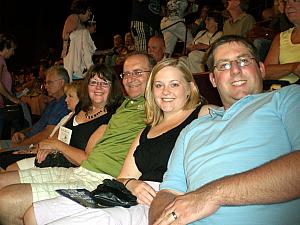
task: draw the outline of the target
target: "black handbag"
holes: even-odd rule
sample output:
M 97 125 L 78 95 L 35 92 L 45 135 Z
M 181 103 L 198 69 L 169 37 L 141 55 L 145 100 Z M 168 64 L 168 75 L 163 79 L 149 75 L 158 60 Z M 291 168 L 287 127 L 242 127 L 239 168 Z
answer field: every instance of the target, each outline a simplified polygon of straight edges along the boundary
M 66 158 L 65 157 L 62 153 L 56 152 L 58 153 L 54 153 L 48 154 L 45 159 L 45 160 L 40 163 L 37 162 L 37 159 L 35 159 L 35 166 L 40 168 L 49 167 L 63 167 L 65 168 L 76 167 L 78 166 L 72 163 Z
M 96 189 L 91 192 L 92 193 L 92 197 L 95 201 L 101 205 L 111 207 L 117 206 L 121 206 L 127 208 L 138 204 L 136 196 L 133 195 L 124 185 L 124 184 L 114 179 L 112 180 L 108 179 L 104 179 L 102 184 L 98 185 Z

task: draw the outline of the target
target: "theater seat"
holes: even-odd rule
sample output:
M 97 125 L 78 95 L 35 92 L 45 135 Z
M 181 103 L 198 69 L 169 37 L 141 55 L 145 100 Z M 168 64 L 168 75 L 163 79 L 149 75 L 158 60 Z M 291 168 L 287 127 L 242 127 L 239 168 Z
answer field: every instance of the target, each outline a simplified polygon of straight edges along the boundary
M 205 73 L 199 73 L 193 74 L 193 76 L 198 86 L 201 95 L 205 97 L 209 104 L 213 104 L 215 105 L 222 106 L 223 105 L 220 98 L 219 94 L 216 88 L 213 87 L 209 79 L 209 73 L 207 72 L 203 72 Z

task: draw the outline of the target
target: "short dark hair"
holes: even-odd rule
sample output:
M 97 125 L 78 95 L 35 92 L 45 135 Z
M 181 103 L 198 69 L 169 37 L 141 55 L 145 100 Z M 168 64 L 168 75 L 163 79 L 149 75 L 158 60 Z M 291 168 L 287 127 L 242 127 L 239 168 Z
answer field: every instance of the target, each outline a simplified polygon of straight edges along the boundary
M 207 57 L 207 64 L 209 71 L 213 72 L 215 62 L 213 61 L 215 60 L 214 57 L 215 50 L 220 46 L 224 44 L 229 43 L 235 42 L 243 44 L 249 51 L 250 53 L 256 60 L 258 63 L 260 60 L 260 58 L 257 50 L 253 44 L 247 39 L 244 37 L 236 35 L 226 35 L 224 36 L 223 36 L 214 42 L 208 52 Z
M 0 51 L 4 50 L 4 48 L 11 49 L 13 47 L 17 47 L 17 41 L 15 36 L 9 33 L 3 33 L 1 34 L 0 35 Z
M 92 102 L 88 94 L 88 86 L 91 78 L 95 77 L 96 76 L 107 81 L 111 83 L 111 85 L 110 90 L 105 108 L 108 111 L 115 110 L 121 103 L 123 99 L 123 93 L 121 85 L 116 73 L 115 70 L 108 66 L 104 64 L 93 64 L 89 69 L 82 83 L 81 95 L 80 96 L 81 105 L 81 109 L 86 112 L 89 110 L 92 105 Z
M 223 30 L 223 26 L 224 18 L 221 12 L 214 10 L 210 10 L 212 11 L 208 11 L 207 16 L 208 17 L 213 18 L 214 20 L 217 24 L 217 31 L 221 31 Z
M 85 14 L 88 9 L 91 9 L 91 7 L 88 2 L 87 0 L 73 0 L 72 5 L 71 3 L 71 7 L 70 9 L 71 13 L 78 14 Z

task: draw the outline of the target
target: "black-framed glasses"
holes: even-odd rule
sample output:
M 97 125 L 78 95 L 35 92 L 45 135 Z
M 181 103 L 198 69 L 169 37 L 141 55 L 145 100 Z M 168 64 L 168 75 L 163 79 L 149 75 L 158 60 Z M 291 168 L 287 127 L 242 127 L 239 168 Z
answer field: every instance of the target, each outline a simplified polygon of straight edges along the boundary
M 44 85 L 51 85 L 55 82 L 60 80 L 64 80 L 60 78 L 60 79 L 53 80 L 45 81 Z
M 141 77 L 144 73 L 151 72 L 151 71 L 135 70 L 131 71 L 129 71 L 121 73 L 120 76 L 122 79 L 126 79 L 130 77 L 134 77 L 136 78 Z
M 98 85 L 102 87 L 102 88 L 106 88 L 110 87 L 111 83 L 107 81 L 100 81 L 90 80 L 89 82 L 89 86 L 90 86 L 94 87 Z
M 257 60 L 253 57 L 249 56 L 242 56 L 244 57 L 240 57 L 234 60 L 226 60 L 217 62 L 214 67 L 215 68 L 219 71 L 226 71 L 231 69 L 232 67 L 232 63 L 234 62 L 238 63 L 237 64 L 240 68 L 245 67 L 249 65 L 255 61 Z

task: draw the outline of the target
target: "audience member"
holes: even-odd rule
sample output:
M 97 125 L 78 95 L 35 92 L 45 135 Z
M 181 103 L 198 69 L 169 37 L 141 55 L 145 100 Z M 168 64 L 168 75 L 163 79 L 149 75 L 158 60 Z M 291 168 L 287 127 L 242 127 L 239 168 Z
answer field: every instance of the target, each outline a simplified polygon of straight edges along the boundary
M 294 26 L 287 18 L 284 13 L 285 4 L 283 1 L 279 1 L 278 9 L 281 10 L 277 14 L 275 8 L 267 8 L 263 10 L 262 15 L 262 21 L 257 22 L 249 32 L 247 36 L 249 38 L 252 40 L 254 45 L 257 49 L 260 55 L 260 60 L 263 61 L 268 53 L 269 49 L 271 45 L 272 41 L 277 34 L 286 30 Z
M 296 83 L 300 83 L 299 77 L 300 75 L 300 2 L 289 0 L 286 3 L 285 12 L 288 18 L 294 25 L 294 27 L 280 33 L 276 35 L 276 36 L 272 42 L 270 49 L 264 62 L 266 69 L 266 75 L 265 79 L 270 80 L 279 80 L 288 81 L 289 84 Z
M 86 29 L 85 22 L 89 21 L 91 14 L 92 16 L 91 8 L 87 0 L 73 0 L 71 7 L 71 15 L 68 16 L 65 22 L 62 35 L 63 41 L 63 48 L 61 57 L 63 58 L 63 62 L 64 66 L 68 72 L 71 82 L 74 75 L 74 79 L 83 78 L 84 76 L 84 71 L 88 69 L 92 64 L 92 56 L 96 48 L 88 30 Z
M 208 11 L 210 11 L 210 6 L 208 5 L 203 5 L 201 9 L 202 10 L 199 10 L 200 13 L 198 18 L 190 25 L 190 27 L 193 37 L 194 37 L 202 30 L 206 29 L 206 25 L 205 22 L 207 15 Z
M 5 106 L 5 99 L 17 104 L 21 103 L 21 101 L 15 97 L 12 93 L 12 77 L 10 73 L 7 68 L 6 61 L 4 61 L 14 55 L 15 48 L 17 47 L 17 43 L 16 38 L 12 34 L 4 33 L 0 35 L 0 108 L 6 107 Z M 0 112 L 0 139 L 2 139 L 2 133 L 4 128 L 5 122 L 5 117 L 3 113 L 4 112 Z
M 45 83 L 48 95 L 54 98 L 47 106 L 42 115 L 40 119 L 30 128 L 23 131 L 15 132 L 12 137 L 11 142 L 11 147 L 22 146 L 28 146 L 32 144 L 36 144 L 42 140 L 48 137 L 51 133 L 56 124 L 61 120 L 61 118 L 68 114 L 67 104 L 65 103 L 64 88 L 65 83 L 68 83 L 69 77 L 67 71 L 61 66 L 52 66 L 47 70 L 46 79 L 46 83 Z M 11 157 L 11 152 L 5 152 L 1 153 L 0 162 L 0 167 L 5 168 L 12 163 L 15 162 L 15 157 Z
M 127 49 L 127 53 L 131 53 L 131 52 L 135 51 L 135 45 L 133 37 L 131 33 L 132 32 L 127 32 L 125 35 L 124 41 L 126 49 Z
M 12 137 L 12 144 L 16 146 L 25 145 L 35 144 L 44 139 L 48 137 L 54 127 L 60 120 L 64 116 L 68 113 L 67 107 L 65 101 L 64 91 L 63 91 L 65 83 L 68 83 L 69 79 L 67 72 L 62 66 L 51 66 L 47 71 L 45 84 L 48 95 L 54 98 L 47 106 L 40 119 L 37 123 L 34 124 L 32 128 L 26 131 L 22 132 L 16 132 Z
M 187 63 L 193 74 L 194 73 L 198 73 L 205 72 L 206 51 L 209 49 L 211 44 L 216 40 L 222 36 L 223 23 L 223 19 L 222 14 L 216 11 L 210 11 L 212 12 L 208 12 L 206 19 L 205 18 L 206 29 L 201 31 L 196 35 L 191 44 L 187 46 L 188 53 L 188 57 L 183 57 L 183 59 L 187 60 Z
M 122 65 L 123 64 L 125 59 L 125 55 L 127 54 L 127 50 L 125 46 L 124 47 L 124 42 L 121 35 L 120 34 L 116 34 L 113 38 L 113 47 L 111 50 L 111 54 L 108 54 L 105 58 L 105 64 L 109 65 L 110 66 Z
M 61 188 L 73 189 L 76 188 L 85 188 L 91 191 L 96 188 L 100 181 L 106 178 L 112 178 L 119 174 L 129 148 L 133 140 L 139 131 L 145 127 L 144 100 L 144 93 L 149 74 L 156 61 L 148 55 L 140 53 L 136 53 L 127 57 L 124 64 L 122 76 L 123 80 L 123 84 L 126 91 L 127 97 L 110 120 L 105 131 L 91 151 L 86 160 L 82 161 L 81 166 L 76 168 L 63 168 L 59 167 L 53 168 L 39 168 L 0 173 L 0 203 L 5 203 L 0 205 L 0 220 L 2 225 L 11 224 L 20 224 L 24 213 L 29 206 L 34 202 L 59 196 L 54 190 Z M 17 205 L 15 199 L 19 200 Z
M 46 207 L 49 214 L 48 218 L 53 218 L 54 224 L 119 224 L 137 225 L 148 224 L 148 209 L 162 179 L 167 166 L 169 156 L 175 144 L 177 138 L 181 130 L 194 119 L 198 117 L 199 112 L 203 113 L 205 107 L 201 109 L 204 103 L 204 99 L 199 97 L 198 89 L 192 75 L 187 66 L 182 60 L 169 58 L 162 61 L 155 66 L 148 81 L 145 96 L 146 119 L 147 127 L 138 134 L 129 151 L 121 171 L 117 179 L 126 185 L 127 189 L 131 191 L 136 197 L 140 205 L 126 209 L 119 207 L 102 210 L 87 209 L 74 202 L 72 207 L 70 201 L 61 197 L 45 201 L 34 203 L 36 217 L 39 224 L 46 222 L 39 219 L 40 211 L 44 212 L 43 208 Z M 64 218 L 57 220 L 56 215 L 62 215 L 61 210 L 66 214 Z M 29 213 L 25 216 L 27 221 L 32 219 Z M 162 156 L 157 159 L 157 155 Z M 59 206 L 54 208 L 54 205 Z
M 59 125 L 69 129 L 71 134 L 69 132 L 69 142 L 66 143 L 56 136 L 42 141 L 38 144 L 38 151 L 35 164 L 33 160 L 19 161 L 17 168 L 20 169 L 27 169 L 31 168 L 35 165 L 38 167 L 74 167 L 80 165 L 82 161 L 86 159 L 89 153 L 90 152 L 84 150 L 91 150 L 91 148 L 86 145 L 94 146 L 101 133 L 105 131 L 108 122 L 118 106 L 119 106 L 123 96 L 121 86 L 117 77 L 114 71 L 106 66 L 96 64 L 91 67 L 82 83 L 82 92 L 80 95 L 81 102 L 75 113 L 74 97 L 76 102 L 79 100 L 75 90 L 68 88 L 67 93 L 66 101 L 68 105 L 71 104 L 72 114 L 64 119 L 64 124 Z
M 33 167 L 34 165 L 34 161 L 35 157 L 32 156 L 35 155 L 37 151 L 36 147 L 34 148 L 29 148 L 25 150 L 21 150 L 8 153 L 7 155 L 9 155 L 9 161 L 7 158 L 5 161 L 5 165 L 1 165 L 6 171 L 10 171 L 22 169 L 28 169 Z M 68 119 L 74 114 L 76 105 L 79 101 L 79 87 L 80 87 L 78 82 L 75 82 L 71 83 L 65 84 L 64 88 L 64 92 L 66 96 L 66 100 L 68 110 L 72 111 L 67 115 L 61 119 L 61 120 L 54 128 L 49 136 L 50 137 L 54 136 L 54 133 L 58 130 L 60 126 L 65 124 Z
M 164 39 L 162 35 L 155 35 L 151 37 L 148 42 L 148 54 L 152 55 L 153 58 L 158 62 L 165 58 L 165 46 Z
M 141 52 L 147 52 L 147 44 L 150 37 L 156 34 L 160 34 L 160 24 L 161 0 L 132 0 L 131 21 L 131 33 L 134 39 L 135 46 L 135 50 Z
M 169 160 L 168 167 L 159 191 L 151 204 L 149 215 L 150 219 L 149 224 L 188 224 L 194 222 L 198 224 L 213 224 L 250 225 L 257 224 L 272 225 L 277 224 L 294 225 L 300 223 L 300 194 L 299 189 L 300 175 L 300 135 L 298 127 L 300 126 L 300 87 L 295 85 L 280 89 L 276 91 L 263 93 L 264 64 L 260 62 L 255 47 L 244 38 L 239 36 L 223 36 L 212 45 L 208 58 L 208 67 L 211 72 L 210 77 L 213 86 L 218 89 L 224 106 L 218 109 L 211 109 L 209 115 L 201 117 L 193 122 L 182 131 L 178 138 Z
M 186 26 L 184 17 L 188 7 L 188 0 L 168 0 L 167 2 L 166 11 L 166 15 L 162 18 L 160 26 L 165 41 L 166 49 L 165 51 L 166 57 L 172 57 L 172 55 L 176 45 L 178 39 L 182 41 L 187 45 L 192 41 L 193 37 L 190 30 Z
M 279 18 L 279 25 L 281 33 L 283 31 L 289 30 L 288 29 L 292 27 L 293 27 L 293 23 L 290 22 L 285 13 L 285 11 L 286 1 L 284 0 L 278 0 L 277 3 L 277 7 L 279 15 L 278 20 Z M 275 3 L 275 1 L 273 2 Z M 273 5 L 275 6 L 275 4 Z
M 224 23 L 223 30 L 223 35 L 237 35 L 245 37 L 250 30 L 251 30 L 255 23 L 255 19 L 252 15 L 245 13 L 248 9 L 249 5 L 249 0 L 228 0 L 227 3 L 227 10 L 230 14 L 231 18 L 227 19 Z

